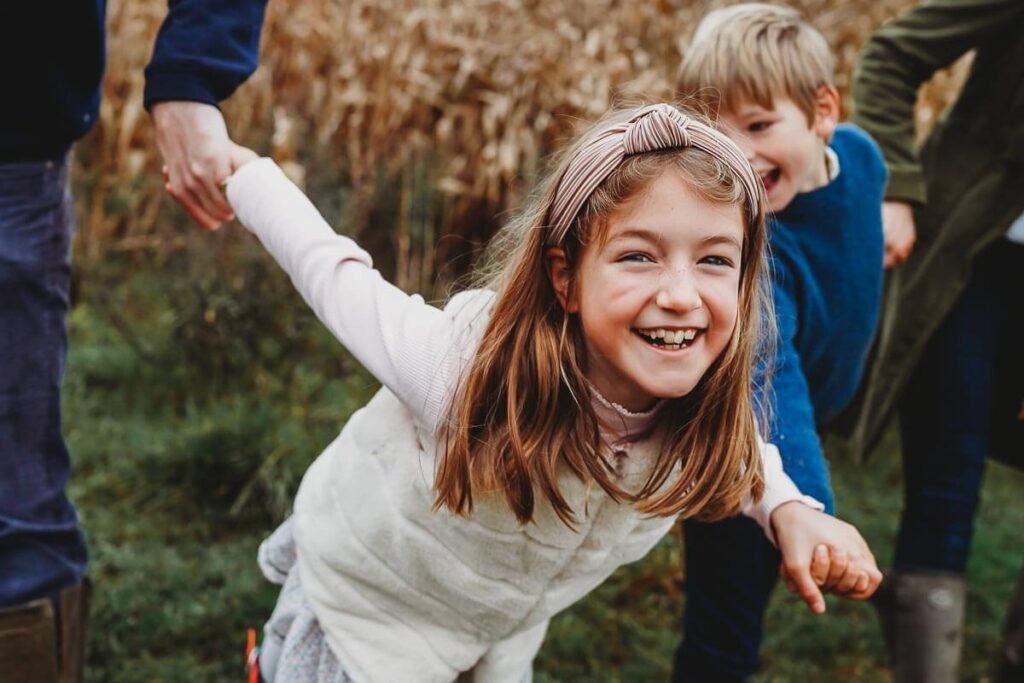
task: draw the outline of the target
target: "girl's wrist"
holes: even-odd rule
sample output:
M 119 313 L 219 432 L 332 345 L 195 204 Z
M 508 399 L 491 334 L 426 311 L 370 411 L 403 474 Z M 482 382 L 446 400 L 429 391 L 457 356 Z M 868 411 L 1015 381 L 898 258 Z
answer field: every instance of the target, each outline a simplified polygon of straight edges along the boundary
M 808 505 L 803 501 L 798 499 L 794 499 L 782 503 L 773 509 L 769 516 L 769 523 L 773 536 L 778 537 L 778 527 L 787 523 L 787 521 L 804 514 L 807 511 L 814 511 L 814 508 Z

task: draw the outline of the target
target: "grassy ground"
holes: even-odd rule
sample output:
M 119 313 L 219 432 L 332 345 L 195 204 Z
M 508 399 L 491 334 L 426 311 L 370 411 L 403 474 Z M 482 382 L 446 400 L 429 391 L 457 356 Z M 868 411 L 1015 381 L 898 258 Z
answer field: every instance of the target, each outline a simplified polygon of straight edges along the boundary
M 89 681 L 239 681 L 246 626 L 260 626 L 272 608 L 276 591 L 260 577 L 253 558 L 259 541 L 286 513 L 302 470 L 374 390 L 374 383 L 345 356 L 306 311 L 286 281 L 236 229 L 162 257 L 115 256 L 102 267 L 80 276 L 65 394 L 66 426 L 76 466 L 71 491 L 89 536 L 95 594 L 90 628 Z M 678 617 L 684 596 L 677 539 L 669 537 L 644 561 L 620 570 L 605 586 L 555 620 L 536 666 L 537 681 L 665 681 L 678 637 Z M 887 674 L 874 616 L 869 606 L 831 601 L 827 617 L 814 618 L 788 593 L 779 590 L 770 608 L 760 681 L 883 681 Z M 982 681 L 998 639 L 1002 609 L 1024 555 L 1020 531 L 1024 526 L 1021 474 L 994 465 L 989 471 L 970 571 L 971 584 L 965 665 L 967 679 Z M 841 513 L 862 529 L 883 562 L 888 560 L 900 501 L 900 481 L 894 441 L 866 468 L 836 462 L 834 476 Z

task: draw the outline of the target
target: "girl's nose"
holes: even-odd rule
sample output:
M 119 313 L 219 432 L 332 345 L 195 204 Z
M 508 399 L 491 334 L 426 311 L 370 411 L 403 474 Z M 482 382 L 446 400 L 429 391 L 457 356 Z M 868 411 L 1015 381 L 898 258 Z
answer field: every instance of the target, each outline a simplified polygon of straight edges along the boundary
M 680 312 L 686 312 L 700 308 L 703 304 L 697 285 L 690 270 L 681 270 L 665 277 L 655 299 L 655 303 L 661 308 Z

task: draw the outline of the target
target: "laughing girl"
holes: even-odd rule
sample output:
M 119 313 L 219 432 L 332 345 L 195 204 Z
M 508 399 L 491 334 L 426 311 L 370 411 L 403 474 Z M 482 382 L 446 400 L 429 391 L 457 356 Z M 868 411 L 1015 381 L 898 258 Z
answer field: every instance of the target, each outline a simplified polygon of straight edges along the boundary
M 261 676 L 274 683 L 380 681 L 526 681 L 549 619 L 596 587 L 620 565 L 642 558 L 680 517 L 713 520 L 743 512 L 755 518 L 784 553 L 784 570 L 815 612 L 825 609 L 814 575 L 857 576 L 854 597 L 868 597 L 881 579 L 872 556 L 855 529 L 820 512 L 817 502 L 803 497 L 782 470 L 777 450 L 760 440 L 751 387 L 752 365 L 772 319 L 764 285 L 764 190 L 738 148 L 715 129 L 668 104 L 611 113 L 565 150 L 525 211 L 504 232 L 484 286 L 457 295 L 441 310 L 386 283 L 359 245 L 332 230 L 306 198 L 268 158 L 248 162 L 228 181 L 227 194 L 241 222 L 260 239 L 327 327 L 384 386 L 308 469 L 295 500 L 294 513 L 260 548 L 260 563 L 268 578 L 284 586 L 265 633 Z

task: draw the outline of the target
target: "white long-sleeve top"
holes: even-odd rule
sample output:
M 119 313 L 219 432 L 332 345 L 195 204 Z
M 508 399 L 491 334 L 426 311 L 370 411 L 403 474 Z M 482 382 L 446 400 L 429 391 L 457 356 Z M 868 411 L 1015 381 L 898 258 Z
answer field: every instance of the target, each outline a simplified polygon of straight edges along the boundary
M 560 488 L 578 515 L 575 530 L 564 525 L 544 502 L 538 503 L 533 522 L 520 526 L 501 496 L 476 495 L 471 518 L 432 510 L 437 427 L 456 381 L 473 354 L 488 317 L 493 293 L 481 290 L 458 294 L 442 311 L 388 284 L 373 267 L 370 256 L 351 240 L 334 232 L 314 207 L 269 158 L 244 165 L 228 182 L 227 196 L 241 223 L 258 236 L 326 326 L 384 386 L 350 421 L 306 472 L 293 506 L 298 568 L 304 591 L 332 650 L 353 681 L 417 681 L 446 683 L 471 670 L 475 681 L 519 682 L 540 646 L 549 618 L 595 588 L 620 565 L 642 558 L 671 527 L 674 519 L 642 516 L 629 505 L 612 502 L 600 487 L 588 487 L 567 471 L 559 479 Z M 610 435 L 619 458 L 619 484 L 635 491 L 645 482 L 657 456 L 658 434 L 635 440 L 628 437 L 645 422 L 626 415 L 621 430 Z M 820 503 L 802 496 L 782 469 L 777 449 L 767 444 L 762 450 L 767 491 L 761 501 L 745 510 L 770 534 L 769 515 L 780 504 L 797 498 L 820 509 Z

